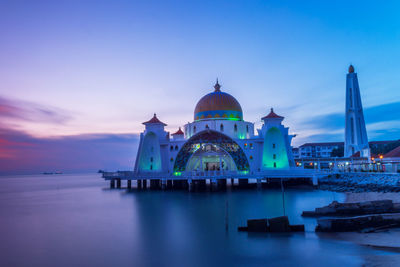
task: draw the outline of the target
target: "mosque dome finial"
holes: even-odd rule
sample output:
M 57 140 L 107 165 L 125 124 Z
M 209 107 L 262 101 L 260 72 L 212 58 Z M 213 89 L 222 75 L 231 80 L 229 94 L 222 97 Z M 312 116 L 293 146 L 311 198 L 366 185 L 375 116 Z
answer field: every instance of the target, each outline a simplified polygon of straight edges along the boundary
M 354 69 L 353 65 L 350 65 L 348 71 L 350 73 L 354 73 L 355 70 Z
M 221 87 L 218 81 L 218 79 L 217 77 L 216 84 L 214 85 L 215 91 L 216 92 L 220 92 L 220 89 Z

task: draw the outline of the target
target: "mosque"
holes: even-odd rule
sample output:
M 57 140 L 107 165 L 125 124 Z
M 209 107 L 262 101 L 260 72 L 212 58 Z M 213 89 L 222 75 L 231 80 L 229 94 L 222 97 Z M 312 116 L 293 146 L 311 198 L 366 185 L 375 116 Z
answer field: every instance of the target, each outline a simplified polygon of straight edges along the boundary
M 260 119 L 263 121 L 262 127 L 255 132 L 254 123 L 243 120 L 243 113 L 240 103 L 231 95 L 221 90 L 221 86 L 217 81 L 212 92 L 207 94 L 198 101 L 194 110 L 193 122 L 188 123 L 170 135 L 165 129 L 166 124 L 159 120 L 155 114 L 149 121 L 144 122 L 145 128 L 141 135 L 134 170 L 135 175 L 153 175 L 157 173 L 170 176 L 193 175 L 220 175 L 226 173 L 245 175 L 252 175 L 270 170 L 287 170 L 295 166 L 291 146 L 293 135 L 289 135 L 289 128 L 282 124 L 284 117 L 277 115 L 271 107 L 270 113 Z

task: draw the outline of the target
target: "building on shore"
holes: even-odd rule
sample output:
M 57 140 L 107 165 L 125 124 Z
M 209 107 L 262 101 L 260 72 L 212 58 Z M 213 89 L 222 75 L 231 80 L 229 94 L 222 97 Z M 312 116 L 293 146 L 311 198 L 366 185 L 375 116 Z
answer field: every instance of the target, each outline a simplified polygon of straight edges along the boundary
M 145 129 L 140 135 L 140 141 L 133 173 L 139 174 L 164 173 L 179 176 L 183 173 L 208 172 L 236 172 L 242 174 L 278 169 L 289 169 L 295 165 L 292 153 L 291 142 L 293 136 L 289 134 L 289 128 L 282 124 L 284 117 L 277 115 L 271 107 L 270 113 L 261 118 L 263 124 L 260 129 L 254 129 L 254 123 L 248 122 L 244 120 L 241 106 L 237 100 L 229 94 L 222 91 L 218 80 L 214 87 L 214 91 L 202 97 L 195 106 L 193 122 L 189 122 L 172 134 L 165 130 L 166 124 L 160 121 L 155 114 L 149 121 L 144 122 Z

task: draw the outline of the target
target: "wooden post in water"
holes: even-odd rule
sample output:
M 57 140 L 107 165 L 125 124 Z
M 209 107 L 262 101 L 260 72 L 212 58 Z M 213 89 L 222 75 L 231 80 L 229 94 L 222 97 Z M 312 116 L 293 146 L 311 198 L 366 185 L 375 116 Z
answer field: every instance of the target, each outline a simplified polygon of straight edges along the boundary
M 281 184 L 282 198 L 283 212 L 283 216 L 286 216 L 285 207 L 285 202 L 284 193 L 283 178 L 281 178 Z
M 225 211 L 225 229 L 227 233 L 229 229 L 229 209 L 228 200 L 226 200 Z

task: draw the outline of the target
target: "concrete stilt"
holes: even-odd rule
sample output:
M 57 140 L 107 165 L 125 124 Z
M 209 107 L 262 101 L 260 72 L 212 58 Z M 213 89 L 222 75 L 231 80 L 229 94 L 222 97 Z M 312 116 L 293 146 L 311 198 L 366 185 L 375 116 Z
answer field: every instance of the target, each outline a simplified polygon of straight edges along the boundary
M 145 178 L 143 181 L 143 189 L 146 189 L 147 187 L 147 181 Z
M 173 185 L 172 180 L 167 180 L 167 189 L 172 189 Z
M 161 186 L 162 190 L 166 190 L 166 181 L 167 180 L 163 179 L 161 181 Z
M 261 189 L 262 187 L 261 179 L 257 179 L 257 189 Z
M 194 182 L 190 179 L 187 180 L 188 186 L 188 188 L 189 192 L 193 192 L 194 190 Z
M 131 180 L 127 180 L 127 188 L 130 189 L 131 189 L 131 183 L 132 181 Z
M 117 179 L 117 188 L 121 188 L 121 179 L 119 179 L 121 178 Z
M 137 189 L 141 189 L 142 187 L 142 180 L 138 179 L 140 180 L 137 180 Z
M 213 191 L 217 191 L 218 189 L 218 184 L 216 179 L 211 179 L 210 183 L 211 187 L 212 192 Z
M 115 181 L 116 180 L 112 179 L 110 181 L 110 188 L 115 188 Z
M 313 175 L 313 176 L 312 180 L 313 186 L 317 186 L 318 184 L 318 179 L 317 175 Z

